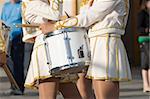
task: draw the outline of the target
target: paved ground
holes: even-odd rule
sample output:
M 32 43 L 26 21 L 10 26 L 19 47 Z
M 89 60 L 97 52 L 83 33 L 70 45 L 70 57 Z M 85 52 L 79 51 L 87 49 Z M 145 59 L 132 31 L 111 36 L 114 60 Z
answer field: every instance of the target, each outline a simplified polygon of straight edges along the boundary
M 120 89 L 120 99 L 150 99 L 150 98 L 148 94 L 144 94 L 142 91 L 142 81 L 140 76 L 140 72 L 137 70 L 135 70 L 133 74 L 134 76 L 134 80 L 131 82 L 127 82 L 129 83 L 124 82 L 120 84 L 121 88 Z M 36 91 L 30 90 L 26 90 L 25 95 L 21 96 L 4 96 L 2 93 L 3 91 L 8 90 L 10 85 L 8 81 L 2 81 L 4 82 L 0 82 L 0 99 L 38 99 L 38 92 Z M 59 97 L 61 96 L 59 96 L 58 99 L 63 99 Z

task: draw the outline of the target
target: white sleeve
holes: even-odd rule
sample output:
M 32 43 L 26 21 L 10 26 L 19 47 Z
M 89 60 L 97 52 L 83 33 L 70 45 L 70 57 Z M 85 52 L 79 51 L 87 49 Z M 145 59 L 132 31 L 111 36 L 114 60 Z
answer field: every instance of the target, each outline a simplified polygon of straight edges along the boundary
M 74 18 L 69 19 L 62 21 L 56 24 L 58 24 L 58 27 L 60 27 L 59 25 L 61 24 L 62 27 L 70 27 L 76 25 L 74 26 L 81 27 L 88 27 L 97 22 L 98 21 L 102 21 L 106 15 L 107 15 L 113 10 L 120 0 L 95 0 L 92 6 L 87 9 L 89 10 L 85 10 L 87 11 L 81 13 Z
M 40 19 L 43 18 L 50 20 L 58 20 L 60 15 L 59 9 L 55 10 L 57 9 L 53 9 L 53 8 L 50 4 L 37 0 L 33 0 L 35 1 L 30 1 L 27 5 L 25 13 L 25 16 L 26 20 L 27 20 L 32 23 L 34 23 L 35 20 L 39 20 L 37 18 L 41 17 L 40 18 Z M 53 4 L 54 8 L 59 6 L 55 4 L 54 5 Z

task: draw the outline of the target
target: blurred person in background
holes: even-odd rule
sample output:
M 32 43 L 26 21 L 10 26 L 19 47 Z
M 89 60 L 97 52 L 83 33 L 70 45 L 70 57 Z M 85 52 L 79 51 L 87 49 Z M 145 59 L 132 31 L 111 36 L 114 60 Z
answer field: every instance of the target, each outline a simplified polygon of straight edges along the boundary
M 0 13 L 1 13 L 2 8 L 5 1 L 8 1 L 6 0 L 0 0 Z
M 24 69 L 24 77 L 26 78 L 27 73 L 29 66 L 31 58 L 32 51 L 33 49 L 33 45 L 35 44 L 31 43 L 24 43 L 24 63 L 23 61 Z
M 9 63 L 6 63 L 10 66 L 9 67 L 13 69 L 12 72 L 13 70 L 14 77 L 20 88 L 20 90 L 17 90 L 11 86 L 11 90 L 10 90 L 6 92 L 7 94 L 20 95 L 20 94 L 22 95 L 24 91 L 24 71 L 23 66 L 24 50 L 24 43 L 22 41 L 22 37 L 23 33 L 22 32 L 22 28 L 16 28 L 15 26 L 16 24 L 20 24 L 22 23 L 21 10 L 21 1 L 19 0 L 10 0 L 10 1 L 4 4 L 1 15 L 1 19 L 4 23 L 7 26 L 11 28 L 11 30 L 9 34 L 9 35 L 8 51 L 7 52 L 11 59 L 12 59 L 13 63 L 13 65 L 9 65 Z
M 150 62 L 149 58 L 150 54 L 149 53 L 149 46 L 150 42 L 149 44 L 150 36 L 149 38 L 150 28 L 149 24 L 150 20 L 149 21 L 150 13 L 150 0 L 141 0 L 141 8 L 142 8 L 138 15 L 138 23 L 137 28 L 139 35 L 139 40 L 141 52 L 141 64 L 142 70 L 143 86 L 143 92 L 150 92 L 150 65 L 149 60 Z

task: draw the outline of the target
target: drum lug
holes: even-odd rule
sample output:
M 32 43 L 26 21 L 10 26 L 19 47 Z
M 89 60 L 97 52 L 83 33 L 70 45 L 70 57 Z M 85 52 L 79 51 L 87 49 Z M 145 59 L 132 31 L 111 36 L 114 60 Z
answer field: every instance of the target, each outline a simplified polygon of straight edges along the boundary
M 66 37 L 65 39 L 64 37 L 64 40 L 68 40 L 68 41 L 72 39 Z
M 50 65 L 51 64 L 51 60 L 50 55 L 48 43 L 45 41 L 44 45 L 46 54 L 47 61 L 47 65 Z
M 68 59 L 74 59 L 74 57 L 68 57 Z
M 89 43 L 90 41 L 88 37 L 88 35 L 84 35 L 84 38 L 86 42 L 85 43 L 87 48 L 90 49 L 89 45 L 91 44 Z M 86 50 L 88 51 L 87 55 L 89 58 L 90 60 L 91 56 L 91 51 L 90 50 Z
M 67 33 L 64 33 L 64 39 L 67 52 L 67 57 L 71 65 L 71 63 L 72 63 L 74 58 L 72 54 L 70 42 L 71 38 L 69 38 Z
M 88 52 L 88 57 L 91 58 L 91 51 Z

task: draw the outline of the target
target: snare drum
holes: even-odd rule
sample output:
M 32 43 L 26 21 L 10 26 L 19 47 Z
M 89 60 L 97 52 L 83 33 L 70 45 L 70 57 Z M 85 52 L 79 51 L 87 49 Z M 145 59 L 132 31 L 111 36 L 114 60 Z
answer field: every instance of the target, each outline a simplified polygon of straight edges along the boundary
M 81 71 L 89 66 L 90 62 L 90 55 L 89 40 L 87 35 L 87 31 L 85 29 L 79 28 L 66 28 L 64 29 L 55 31 L 52 33 L 47 34 L 49 35 L 45 35 L 44 40 L 45 44 L 45 48 L 47 55 L 47 63 L 51 65 L 51 67 L 50 71 L 51 75 L 55 75 L 69 74 L 81 72 Z

